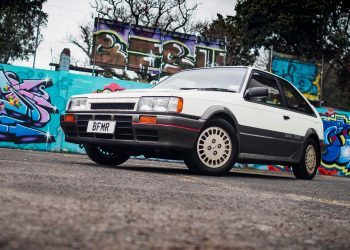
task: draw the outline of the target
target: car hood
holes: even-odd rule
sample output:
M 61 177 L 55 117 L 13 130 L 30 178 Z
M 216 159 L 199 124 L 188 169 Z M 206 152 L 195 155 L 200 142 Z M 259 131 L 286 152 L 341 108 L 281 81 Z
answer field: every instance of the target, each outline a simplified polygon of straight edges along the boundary
M 74 98 L 81 97 L 79 98 L 97 99 L 116 99 L 123 98 L 121 99 L 130 98 L 139 98 L 145 96 L 175 96 L 184 97 L 188 96 L 188 97 L 196 95 L 197 96 L 208 96 L 208 97 L 212 96 L 214 92 L 216 96 L 223 95 L 236 95 L 236 93 L 228 92 L 216 91 L 199 91 L 195 89 L 191 90 L 184 90 L 164 89 L 136 89 L 132 90 L 127 90 L 115 92 L 105 93 L 97 93 L 89 94 L 75 95 L 71 97 Z

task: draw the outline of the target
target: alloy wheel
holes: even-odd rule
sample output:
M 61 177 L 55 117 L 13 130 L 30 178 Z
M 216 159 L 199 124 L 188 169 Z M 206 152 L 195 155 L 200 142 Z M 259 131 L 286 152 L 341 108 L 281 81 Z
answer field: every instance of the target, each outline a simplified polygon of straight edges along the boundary
M 223 129 L 219 127 L 209 127 L 202 132 L 199 137 L 197 144 L 197 153 L 200 160 L 205 165 L 210 168 L 219 168 L 227 163 L 232 153 L 232 143 L 230 137 L 227 132 Z

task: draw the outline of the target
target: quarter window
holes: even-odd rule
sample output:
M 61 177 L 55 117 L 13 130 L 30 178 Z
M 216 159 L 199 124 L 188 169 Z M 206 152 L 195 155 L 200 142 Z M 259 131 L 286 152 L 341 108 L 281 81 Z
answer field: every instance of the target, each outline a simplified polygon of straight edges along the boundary
M 268 97 L 262 98 L 250 98 L 251 101 L 257 102 L 265 104 L 280 106 L 282 106 L 282 101 L 281 94 L 279 90 L 276 82 L 274 78 L 265 76 L 261 74 L 257 73 L 253 73 L 249 83 L 248 88 L 259 87 L 266 87 L 268 90 Z
M 288 82 L 284 80 L 280 79 L 280 83 L 285 97 L 288 108 L 302 112 L 308 113 L 310 114 L 314 114 L 313 110 L 297 90 Z

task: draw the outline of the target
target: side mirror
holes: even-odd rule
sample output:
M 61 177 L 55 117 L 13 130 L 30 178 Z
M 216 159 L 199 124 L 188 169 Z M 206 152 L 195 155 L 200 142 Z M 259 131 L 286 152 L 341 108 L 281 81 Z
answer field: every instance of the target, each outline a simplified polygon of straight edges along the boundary
M 263 98 L 268 97 L 268 88 L 264 87 L 252 87 L 254 88 L 249 88 L 245 93 L 244 98 Z

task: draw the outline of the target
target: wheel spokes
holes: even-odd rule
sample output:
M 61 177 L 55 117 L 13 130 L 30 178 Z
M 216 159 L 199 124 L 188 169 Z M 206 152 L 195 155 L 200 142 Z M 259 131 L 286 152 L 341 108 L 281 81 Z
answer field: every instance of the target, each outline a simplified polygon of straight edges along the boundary
M 306 169 L 309 174 L 313 174 L 317 166 L 317 158 L 316 151 L 313 145 L 308 145 L 307 149 L 306 147 L 305 158 L 305 163 Z
M 200 134 L 197 146 L 197 153 L 200 160 L 207 166 L 211 168 L 218 168 L 224 165 L 228 161 L 232 151 L 232 145 L 231 140 L 229 136 L 225 130 L 219 127 L 209 127 Z

